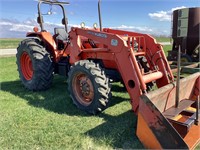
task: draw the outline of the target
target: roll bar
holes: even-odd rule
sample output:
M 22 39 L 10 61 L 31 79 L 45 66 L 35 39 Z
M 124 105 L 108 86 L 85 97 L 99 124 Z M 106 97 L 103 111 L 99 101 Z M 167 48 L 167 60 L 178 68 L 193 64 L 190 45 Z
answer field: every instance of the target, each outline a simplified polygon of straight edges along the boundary
M 44 31 L 43 20 L 43 18 L 41 12 L 41 4 L 43 4 L 56 5 L 60 6 L 63 12 L 63 18 L 62 23 L 64 24 L 66 32 L 67 30 L 68 32 L 67 27 L 68 22 L 67 20 L 64 6 L 62 5 L 68 5 L 71 3 L 67 2 L 52 1 L 48 0 L 39 0 L 38 3 L 38 20 L 37 18 L 39 25 L 40 23 L 41 30 Z
M 39 0 L 38 5 L 38 20 L 37 18 L 39 25 L 40 23 L 41 30 L 44 31 L 43 20 L 43 18 L 41 12 L 41 4 L 57 5 L 61 7 L 63 12 L 63 18 L 62 23 L 64 24 L 66 32 L 67 30 L 68 32 L 67 27 L 68 22 L 67 20 L 64 6 L 62 5 L 68 5 L 71 3 L 67 2 L 52 1 L 48 0 Z M 100 31 L 102 31 L 102 26 L 101 11 L 101 0 L 98 0 L 98 11 L 99 19 Z

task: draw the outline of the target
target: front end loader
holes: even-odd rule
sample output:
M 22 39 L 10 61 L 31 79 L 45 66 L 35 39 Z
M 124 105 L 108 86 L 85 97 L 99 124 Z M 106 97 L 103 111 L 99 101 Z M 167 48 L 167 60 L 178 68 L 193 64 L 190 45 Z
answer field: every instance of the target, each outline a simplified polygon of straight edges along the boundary
M 64 5 L 68 2 L 48 1 L 41 0 L 38 4 L 38 22 L 40 25 L 41 31 L 34 27 L 34 32 L 27 33 L 27 39 L 22 41 L 17 50 L 17 62 L 20 78 L 24 86 L 28 89 L 34 91 L 39 91 L 48 89 L 51 85 L 54 74 L 64 75 L 68 77 L 68 90 L 73 103 L 82 110 L 92 114 L 97 114 L 109 107 L 111 95 L 111 82 L 122 82 L 125 86 L 130 98 L 132 109 L 138 116 L 137 129 L 137 136 L 146 148 L 167 149 L 192 149 L 200 142 L 199 107 L 199 95 L 200 73 L 197 73 L 181 80 L 176 84 L 162 47 L 151 35 L 106 28 L 102 28 L 100 14 L 100 0 L 99 4 L 100 29 L 94 26 L 94 28 L 76 27 L 72 27 L 69 33 L 67 30 L 67 19 L 65 14 Z M 44 29 L 42 15 L 40 12 L 40 5 L 59 5 L 63 11 L 63 17 L 62 22 L 65 28 L 55 28 L 54 35 Z M 177 94 L 177 84 L 180 89 L 178 93 L 179 99 L 175 98 Z M 151 91 L 152 85 L 156 85 L 157 90 Z

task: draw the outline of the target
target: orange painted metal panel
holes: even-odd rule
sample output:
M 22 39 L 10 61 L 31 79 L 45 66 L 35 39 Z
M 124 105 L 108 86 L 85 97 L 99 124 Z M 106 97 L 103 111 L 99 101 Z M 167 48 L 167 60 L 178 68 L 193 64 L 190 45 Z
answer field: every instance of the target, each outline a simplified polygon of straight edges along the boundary
M 189 148 L 190 149 L 194 149 L 200 142 L 200 125 L 196 126 L 198 125 L 195 125 L 191 127 L 188 134 L 184 137 L 184 140 L 187 144 Z
M 137 128 L 136 133 L 138 137 L 142 143 L 145 147 L 145 148 L 152 149 L 162 149 L 162 147 L 155 136 L 151 129 L 150 130 L 149 126 L 142 116 L 140 112 L 138 114 Z
M 142 118 L 143 118 L 141 122 L 140 120 L 137 125 L 137 129 L 139 126 L 143 126 L 147 129 L 143 130 L 138 130 L 137 133 L 138 137 L 139 136 L 145 133 L 140 133 L 145 131 L 149 131 L 147 132 L 151 133 L 150 136 L 152 138 L 148 138 L 148 136 L 143 136 L 142 141 L 146 142 L 147 143 L 147 147 L 150 146 L 154 149 L 160 149 L 160 147 L 156 147 L 159 145 L 155 144 L 151 145 L 151 141 L 153 138 L 153 142 L 154 144 L 157 139 L 157 141 L 163 149 L 188 149 L 188 147 L 187 145 L 179 134 L 173 127 L 169 122 L 155 106 L 147 96 L 143 95 L 142 95 L 140 100 L 138 113 L 141 114 Z M 141 116 L 139 119 L 141 120 Z M 155 138 L 152 137 L 156 136 L 155 137 Z M 146 123 L 146 127 L 145 125 Z

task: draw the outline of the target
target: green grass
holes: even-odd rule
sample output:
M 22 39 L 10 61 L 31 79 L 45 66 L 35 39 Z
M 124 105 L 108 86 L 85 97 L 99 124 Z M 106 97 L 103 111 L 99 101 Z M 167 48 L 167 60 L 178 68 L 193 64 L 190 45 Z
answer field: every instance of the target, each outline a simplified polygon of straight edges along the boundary
M 128 149 L 143 148 L 142 144 L 139 141 L 135 134 L 136 121 L 136 117 L 131 111 L 131 106 L 129 102 L 129 98 L 127 93 L 122 92 L 122 85 L 118 84 L 119 83 L 113 85 L 113 96 L 111 106 L 101 114 L 97 116 L 91 116 L 80 110 L 75 107 L 68 95 L 66 79 L 61 77 L 55 76 L 55 78 L 52 86 L 49 90 L 42 92 L 31 92 L 25 89 L 19 80 L 14 57 L 10 57 L 8 58 L 0 58 L 0 79 L 1 83 L 0 100 L 0 144 L 1 149 L 110 149 L 119 148 Z
M 11 39 L 7 38 L 9 39 L 4 38 L 2 39 L 1 37 L 0 42 L 0 49 L 6 49 L 13 48 L 17 48 L 18 46 L 18 45 L 22 39 Z
M 156 41 L 159 42 L 171 42 L 171 39 L 168 37 L 155 37 Z M 164 45 L 163 48 L 166 56 L 168 56 L 168 51 L 172 50 L 172 45 Z
M 166 56 L 168 56 L 168 51 L 172 50 L 172 45 L 164 45 L 163 48 Z
M 155 37 L 156 41 L 159 42 L 170 42 L 171 39 L 168 37 Z

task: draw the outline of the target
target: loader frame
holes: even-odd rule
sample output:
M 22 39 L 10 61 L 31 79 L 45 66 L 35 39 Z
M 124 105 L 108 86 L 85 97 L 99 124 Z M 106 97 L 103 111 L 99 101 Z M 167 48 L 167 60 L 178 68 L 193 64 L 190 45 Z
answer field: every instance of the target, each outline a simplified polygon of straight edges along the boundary
M 138 107 L 139 103 L 139 97 L 144 93 L 146 93 L 147 88 L 146 83 L 156 81 L 157 86 L 161 87 L 166 85 L 173 81 L 173 76 L 165 56 L 161 45 L 156 43 L 156 41 L 150 36 L 145 34 L 141 34 L 132 32 L 122 31 L 110 29 L 103 29 L 103 33 L 98 30 L 94 30 L 81 28 L 73 28 L 69 34 L 72 39 L 70 42 L 72 46 L 69 51 L 70 52 L 66 51 L 66 55 L 70 55 L 70 64 L 74 64 L 76 61 L 87 59 L 102 60 L 105 68 L 115 69 L 119 72 L 121 76 L 132 101 L 131 100 L 132 106 L 134 111 L 137 112 Z M 145 56 L 152 72 L 148 74 L 149 73 L 144 73 L 138 65 L 137 58 L 140 56 Z M 85 39 L 91 39 L 99 47 L 93 48 L 90 44 L 87 48 L 84 44 Z M 138 46 L 136 47 L 131 43 L 137 42 Z M 134 52 L 134 48 L 138 50 Z M 84 37 L 84 39 L 80 38 Z

